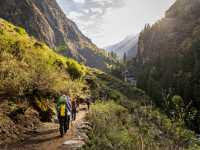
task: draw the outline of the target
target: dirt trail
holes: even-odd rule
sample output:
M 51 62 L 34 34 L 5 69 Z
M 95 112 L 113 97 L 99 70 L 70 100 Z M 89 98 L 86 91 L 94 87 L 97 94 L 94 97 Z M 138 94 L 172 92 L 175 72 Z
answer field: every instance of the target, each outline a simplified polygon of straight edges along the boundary
M 7 150 L 55 150 L 68 150 L 75 149 L 80 146 L 84 144 L 84 134 L 80 133 L 79 129 L 82 124 L 84 123 L 84 119 L 87 112 L 85 105 L 81 105 L 77 114 L 77 117 L 75 121 L 70 124 L 70 128 L 66 134 L 63 138 L 60 137 L 59 128 L 59 124 L 53 123 L 42 123 L 40 127 L 34 131 L 30 132 L 27 137 L 26 140 L 18 144 L 10 146 L 4 149 Z

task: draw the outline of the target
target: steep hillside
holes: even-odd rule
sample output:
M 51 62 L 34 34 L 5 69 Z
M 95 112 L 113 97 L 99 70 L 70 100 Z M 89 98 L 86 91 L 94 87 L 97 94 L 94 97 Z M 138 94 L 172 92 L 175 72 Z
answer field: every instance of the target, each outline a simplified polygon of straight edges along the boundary
M 137 48 L 138 44 L 137 46 L 138 40 L 138 36 L 134 36 L 136 35 L 132 36 L 129 36 L 127 37 L 123 40 L 122 41 L 111 46 L 106 47 L 105 49 L 110 52 L 112 52 L 112 51 L 116 53 L 120 59 L 122 59 L 124 55 L 125 52 L 126 54 L 128 59 L 132 59 L 130 58 L 136 57 L 137 53 Z
M 199 123 L 199 115 L 200 105 L 199 100 L 200 96 L 199 92 L 200 88 L 200 41 L 200 0 L 177 0 L 173 6 L 166 12 L 166 16 L 151 27 L 147 24 L 144 30 L 140 35 L 139 40 L 139 46 L 137 58 L 138 72 L 138 86 L 143 89 L 146 90 L 149 95 L 152 96 L 157 103 L 166 109 L 167 113 L 170 115 L 175 112 L 175 113 L 179 119 L 183 119 L 188 126 L 198 132 L 200 132 Z M 182 115 L 180 116 L 180 112 L 171 106 L 170 102 L 169 102 L 173 95 L 179 95 L 184 99 L 179 99 L 177 103 L 177 107 L 183 111 Z M 192 114 L 193 117 L 189 116 Z
M 67 18 L 55 0 L 24 0 L 20 1 L 16 0 L 11 0 L 7 1 L 0 1 L 0 17 L 1 17 L 17 25 L 25 28 L 29 34 L 35 37 L 39 40 L 44 42 L 54 49 L 58 52 L 66 56 L 72 57 L 81 62 L 83 62 L 87 65 L 101 69 L 106 69 L 107 64 L 111 64 L 111 60 L 107 57 L 105 51 L 97 48 L 88 38 L 83 35 L 74 22 L 73 22 Z
M 87 96 L 87 87 L 81 79 L 87 71 L 87 70 L 84 66 L 79 64 L 75 61 L 59 55 L 44 44 L 30 37 L 23 28 L 17 27 L 9 23 L 4 20 L 0 19 L 0 91 L 0 145 L 5 142 L 6 143 L 12 142 L 23 139 L 25 132 L 30 130 L 36 127 L 40 120 L 47 121 L 51 120 L 52 115 L 55 114 L 54 108 L 52 103 L 54 98 L 62 93 L 67 93 L 73 97 L 78 95 Z
M 42 132 L 38 125 L 43 121 L 48 122 L 52 121 L 52 116 L 55 115 L 55 99 L 63 93 L 69 95 L 73 99 L 77 97 L 82 101 L 86 98 L 91 98 L 95 103 L 85 119 L 88 119 L 87 125 L 80 128 L 87 131 L 89 137 L 87 143 L 83 149 L 120 149 L 125 150 L 134 148 L 137 149 L 148 149 L 152 150 L 156 149 L 160 150 L 167 149 L 165 150 L 173 149 L 177 150 L 190 149 L 199 149 L 199 144 L 197 139 L 192 131 L 185 129 L 184 124 L 171 120 L 158 109 L 156 108 L 143 91 L 109 75 L 99 70 L 88 68 L 71 59 L 68 59 L 56 53 L 44 44 L 29 36 L 24 29 L 13 25 L 4 20 L 0 19 L 0 112 L 0 149 L 27 149 L 26 146 L 34 150 L 47 148 L 39 145 L 45 142 L 50 143 L 48 146 L 56 144 L 61 144 L 64 140 L 58 137 L 59 129 L 43 126 L 46 130 Z M 68 140 L 72 132 L 68 132 L 65 136 Z M 29 137 L 27 145 L 23 142 Z M 73 127 L 82 125 L 73 123 Z M 15 147 L 19 144 L 22 148 Z M 53 133 L 53 137 L 48 135 Z M 88 124 L 92 126 L 87 128 Z M 31 139 L 28 135 L 32 135 Z M 34 144 L 37 144 L 36 148 Z M 51 146 L 49 149 L 53 149 Z M 78 140 L 80 139 L 80 134 Z
M 88 132 L 89 140 L 83 148 L 85 150 L 95 149 L 96 150 L 100 150 L 104 149 L 109 150 L 113 150 L 117 149 L 124 150 L 130 150 L 134 149 L 137 150 L 141 149 L 156 150 L 188 150 L 199 149 L 199 141 L 196 137 L 193 131 L 186 129 L 184 124 L 168 117 L 163 111 L 155 107 L 154 103 L 150 99 L 145 93 L 141 90 L 104 73 L 96 70 L 92 70 L 87 74 L 86 79 L 92 90 L 92 96 L 93 100 L 100 100 L 92 105 L 87 117 L 88 120 L 91 124 L 91 130 L 92 131 Z

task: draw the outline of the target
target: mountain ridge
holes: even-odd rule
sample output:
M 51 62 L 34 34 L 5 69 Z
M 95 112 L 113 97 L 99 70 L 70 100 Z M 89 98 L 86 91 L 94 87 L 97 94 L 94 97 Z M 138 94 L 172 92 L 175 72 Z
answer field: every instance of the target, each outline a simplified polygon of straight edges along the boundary
M 106 50 L 110 52 L 112 52 L 112 51 L 116 53 L 120 59 L 122 59 L 125 52 L 126 54 L 128 59 L 130 59 L 134 57 L 136 57 L 137 52 L 137 48 L 138 36 L 140 35 L 129 35 L 119 42 L 109 46 L 105 47 Z
M 13 0 L 7 1 L 0 1 L 0 17 L 26 29 L 29 34 L 35 37 L 39 40 L 44 42 L 56 51 L 66 56 L 71 57 L 89 66 L 93 66 L 102 69 L 106 69 L 107 65 L 111 63 L 110 59 L 106 56 L 106 52 L 102 49 L 97 48 L 97 46 L 79 30 L 76 24 L 68 18 L 66 16 L 58 4 L 56 0 L 25 0 L 21 1 Z M 94 61 L 90 61 L 97 59 L 102 61 L 97 63 Z M 91 55 L 86 55 L 89 53 Z

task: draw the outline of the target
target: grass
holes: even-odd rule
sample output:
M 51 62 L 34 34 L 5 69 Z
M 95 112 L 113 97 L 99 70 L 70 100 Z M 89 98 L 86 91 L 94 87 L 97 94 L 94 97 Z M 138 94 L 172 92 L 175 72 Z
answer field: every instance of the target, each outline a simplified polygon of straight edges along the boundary
M 90 139 L 86 146 L 82 149 L 89 150 L 113 150 L 117 149 L 122 150 L 142 149 L 155 150 L 153 149 L 162 150 L 168 150 L 172 149 L 183 150 L 187 150 L 200 149 L 199 144 L 196 140 L 195 134 L 191 131 L 186 129 L 180 124 L 173 122 L 165 115 L 155 108 L 149 105 L 143 105 L 136 102 L 129 102 L 132 107 L 132 112 L 126 108 L 119 104 L 113 101 L 109 101 L 107 102 L 97 102 L 92 106 L 87 118 L 92 124 L 92 131 L 88 134 Z
M 119 80 L 100 71 L 96 70 L 91 70 L 87 75 L 86 79 L 92 90 L 93 99 L 98 99 L 101 101 L 98 101 L 92 106 L 87 118 L 92 124 L 92 131 L 88 133 L 89 139 L 90 139 L 86 146 L 82 149 L 89 150 L 89 149 L 94 150 L 112 150 L 117 149 L 121 150 L 144 149 L 155 150 L 153 149 L 162 150 L 168 150 L 172 149 L 183 150 L 187 150 L 200 149 L 200 143 L 196 137 L 194 132 L 187 129 L 183 123 L 174 121 L 168 118 L 161 110 L 157 109 L 151 101 L 149 97 L 141 90 L 135 87 L 131 87 Z
M 51 49 L 43 43 L 42 43 L 31 37 L 27 34 L 23 28 L 15 26 L 9 23 L 2 19 L 0 19 L 0 31 L 2 31 L 0 35 L 0 83 L 1 81 L 0 90 L 0 96 L 5 97 L 21 97 L 29 95 L 36 96 L 48 96 L 51 94 L 55 95 L 64 92 L 71 94 L 75 91 L 81 91 L 80 87 L 81 81 L 80 83 L 81 78 L 86 70 L 84 66 L 71 59 L 62 56 L 56 53 Z
M 93 130 L 91 135 L 90 133 L 90 138 L 92 139 L 85 148 L 86 149 L 94 149 L 98 150 L 111 149 L 118 149 L 122 150 L 122 149 L 126 150 L 135 147 L 134 142 L 135 144 L 135 138 L 126 126 L 130 123 L 130 119 L 129 118 L 127 109 L 119 105 L 118 105 L 112 101 L 105 103 L 96 103 L 96 104 L 92 106 L 91 110 L 88 116 L 88 118 L 91 122 L 93 125 Z

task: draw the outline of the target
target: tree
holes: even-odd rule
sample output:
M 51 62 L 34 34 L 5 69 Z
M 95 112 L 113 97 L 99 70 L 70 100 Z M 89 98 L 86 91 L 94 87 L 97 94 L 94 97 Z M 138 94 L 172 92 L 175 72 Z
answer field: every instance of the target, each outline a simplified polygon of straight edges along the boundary
M 111 51 L 110 54 L 111 57 L 115 59 L 117 59 L 117 54 L 113 51 Z
M 125 63 L 126 65 L 127 60 L 127 56 L 125 51 L 123 58 L 124 65 Z
M 180 119 L 183 120 L 184 112 L 184 102 L 181 96 L 177 95 L 175 95 L 171 98 L 170 105 L 170 110 L 173 112 L 170 112 L 174 114 L 172 114 L 176 119 Z

